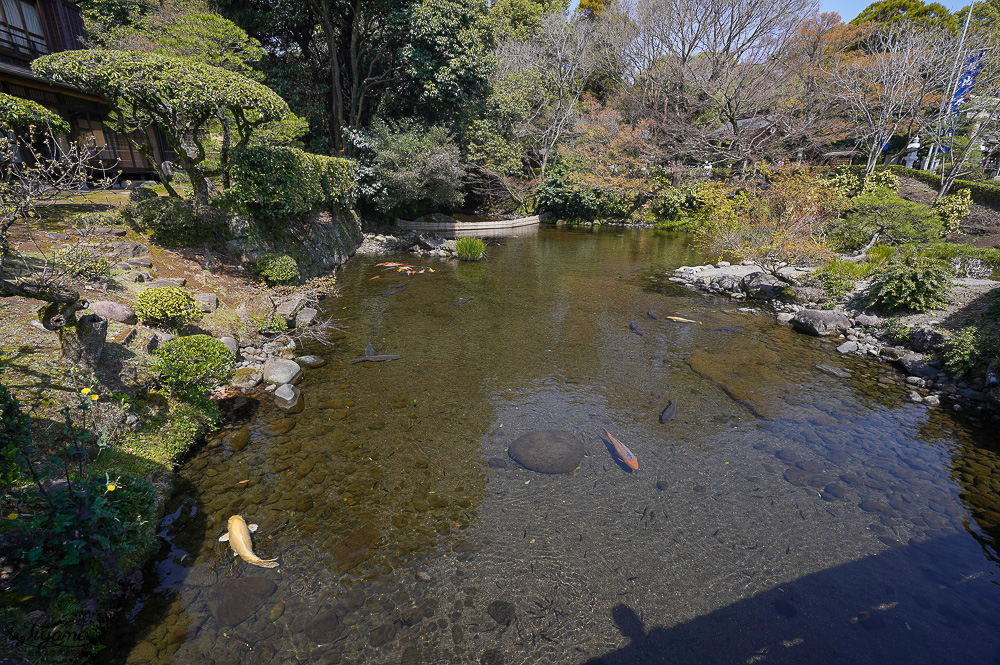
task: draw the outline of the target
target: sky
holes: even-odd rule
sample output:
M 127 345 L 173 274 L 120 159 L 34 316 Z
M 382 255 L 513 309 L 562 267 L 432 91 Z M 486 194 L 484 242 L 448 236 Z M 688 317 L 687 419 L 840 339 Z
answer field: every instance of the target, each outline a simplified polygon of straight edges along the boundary
M 821 11 L 826 12 L 835 12 L 841 15 L 842 19 L 847 23 L 854 18 L 870 4 L 873 0 L 820 0 Z M 952 11 L 954 11 L 968 5 L 968 0 L 958 1 L 936 0 Z

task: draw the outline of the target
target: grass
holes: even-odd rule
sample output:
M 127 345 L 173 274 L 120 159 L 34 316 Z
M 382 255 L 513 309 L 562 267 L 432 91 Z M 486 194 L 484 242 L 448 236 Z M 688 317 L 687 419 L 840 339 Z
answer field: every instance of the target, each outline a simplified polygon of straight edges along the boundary
M 455 250 L 456 254 L 460 260 L 469 261 L 476 261 L 482 259 L 485 252 L 486 246 L 481 239 L 473 237 L 463 237 L 456 240 Z

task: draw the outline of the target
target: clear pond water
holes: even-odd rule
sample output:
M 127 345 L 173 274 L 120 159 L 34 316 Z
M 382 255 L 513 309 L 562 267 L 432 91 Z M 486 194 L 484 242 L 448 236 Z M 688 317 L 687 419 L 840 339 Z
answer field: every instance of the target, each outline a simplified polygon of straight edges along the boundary
M 1000 573 L 995 539 L 1000 528 L 1000 458 L 997 432 L 971 429 L 941 409 L 909 403 L 897 373 L 888 366 L 835 354 L 831 341 L 802 336 L 725 299 L 703 296 L 668 282 L 664 272 L 701 260 L 682 238 L 648 231 L 542 229 L 533 234 L 503 238 L 479 264 L 424 261 L 432 271 L 407 277 L 374 265 L 383 260 L 357 256 L 338 274 L 343 296 L 325 303 L 348 326 L 334 346 L 311 349 L 330 360 L 300 383 L 308 408 L 292 418 L 264 406 L 241 429 L 216 436 L 182 466 L 161 532 L 165 547 L 146 570 L 146 588 L 139 603 L 110 635 L 100 663 L 289 664 L 546 663 L 574 665 L 661 663 L 1000 663 Z M 546 475 L 519 468 L 505 453 L 512 440 L 532 430 L 560 430 L 581 438 L 587 455 L 573 474 Z M 232 513 L 260 526 L 253 539 L 257 555 L 280 558 L 280 568 L 250 567 L 217 540 Z M 619 465 L 602 436 L 606 428 L 638 457 L 638 471 Z M 370 340 L 376 353 L 402 356 L 392 363 L 353 363 Z M 657 418 L 669 400 L 677 401 L 676 419 L 662 425 Z M 380 295 L 406 280 L 410 285 L 397 295 Z M 700 322 L 670 322 L 665 314 Z

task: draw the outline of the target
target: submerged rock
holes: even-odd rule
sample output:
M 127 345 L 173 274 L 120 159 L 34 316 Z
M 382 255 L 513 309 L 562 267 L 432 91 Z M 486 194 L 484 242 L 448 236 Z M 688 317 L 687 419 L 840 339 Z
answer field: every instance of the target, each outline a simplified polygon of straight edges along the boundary
M 525 468 L 542 473 L 571 473 L 582 461 L 584 454 L 584 447 L 579 437 L 567 432 L 551 430 L 541 430 L 530 432 L 521 436 L 510 445 L 508 452 L 511 457 Z
M 275 405 L 283 411 L 291 414 L 301 412 L 304 408 L 304 401 L 300 390 L 292 384 L 285 384 L 280 386 L 274 391 L 273 396 Z
M 277 589 L 276 583 L 264 577 L 244 577 L 236 579 L 226 579 L 210 592 L 208 602 L 210 608 L 217 622 L 222 626 L 234 626 L 242 622 L 254 614 Z

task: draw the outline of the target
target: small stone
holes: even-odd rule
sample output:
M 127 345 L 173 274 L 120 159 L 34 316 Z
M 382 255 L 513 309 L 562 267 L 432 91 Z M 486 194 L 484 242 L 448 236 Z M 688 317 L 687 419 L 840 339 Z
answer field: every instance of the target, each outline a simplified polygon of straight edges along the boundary
M 235 453 L 241 451 L 248 445 L 250 432 L 246 429 L 239 429 L 228 434 L 223 438 L 223 442 L 229 446 Z
M 220 340 L 235 357 L 238 358 L 240 357 L 239 349 L 239 345 L 236 339 L 228 336 L 220 337 Z
M 480 657 L 480 665 L 503 665 L 504 662 L 502 653 L 496 649 L 486 649 Z
M 584 454 L 584 447 L 578 436 L 566 432 L 550 430 L 531 431 L 521 436 L 510 445 L 508 452 L 513 459 L 526 468 L 543 473 L 571 473 L 580 464 Z
M 218 298 L 216 294 L 208 293 L 198 293 L 193 296 L 195 301 L 198 302 L 200 307 L 203 312 L 209 313 L 214 311 L 218 308 L 219 304 Z
M 148 255 L 151 251 L 141 243 L 130 241 L 118 241 L 111 244 L 112 249 L 115 255 L 127 258 L 133 258 Z
M 319 312 L 313 308 L 305 307 L 298 311 L 298 312 L 295 316 L 295 327 L 307 327 L 313 324 L 316 320 Z
M 262 382 L 263 374 L 260 370 L 253 367 L 243 367 L 234 371 L 231 383 L 234 387 L 246 390 L 254 388 Z
M 306 355 L 295 358 L 295 361 L 304 366 L 311 369 L 321 367 L 327 364 L 327 362 L 324 358 L 314 355 Z
M 863 314 L 861 314 L 854 317 L 855 324 L 859 326 L 874 326 L 879 324 L 881 320 L 878 316 Z
M 487 608 L 487 613 L 499 624 L 505 626 L 509 625 L 515 616 L 516 609 L 513 603 L 498 600 L 491 602 Z
M 923 397 L 919 393 L 915 391 L 911 391 L 908 396 L 911 401 L 915 403 L 919 403 L 923 402 Z
M 276 309 L 276 314 L 282 317 L 288 326 L 294 326 L 296 314 L 303 307 L 305 300 L 304 296 L 297 294 L 280 302 Z
M 266 361 L 263 371 L 265 381 L 279 385 L 288 384 L 296 384 L 302 379 L 302 371 L 300 366 L 292 360 L 280 358 L 273 358 Z
M 182 288 L 186 285 L 186 278 L 164 278 L 162 279 L 156 280 L 150 283 L 150 287 L 161 287 L 170 286 Z
M 97 301 L 90 303 L 90 310 L 98 315 L 110 320 L 129 325 L 134 325 L 138 322 L 136 314 L 132 308 L 127 304 L 110 301 Z
M 785 324 L 790 323 L 793 318 L 794 314 L 787 312 L 783 312 L 778 314 L 776 318 L 779 323 Z
M 67 237 L 65 234 L 57 232 L 46 232 L 45 237 L 50 240 L 61 241 L 66 239 Z M 155 658 L 155 652 L 154 655 Z
M 300 390 L 292 384 L 284 384 L 275 389 L 273 396 L 274 402 L 276 406 L 286 413 L 292 414 L 301 412 L 304 408 L 304 401 Z
M 307 637 L 317 644 L 326 644 L 335 641 L 342 633 L 344 629 L 335 611 L 327 611 L 319 614 L 310 622 L 305 632 Z
M 376 628 L 369 633 L 369 644 L 374 648 L 380 647 L 392 640 L 396 633 L 396 629 L 394 625 L 390 623 L 386 623 Z
M 130 276 L 131 280 L 136 283 L 143 283 L 152 282 L 152 276 L 148 272 L 143 271 L 134 273 Z
M 138 257 L 136 258 L 131 258 L 126 261 L 128 265 L 141 267 L 150 268 L 154 265 L 150 259 L 142 257 Z
M 803 309 L 795 313 L 791 323 L 796 330 L 817 336 L 823 336 L 833 334 L 850 328 L 850 321 L 843 313 L 832 310 Z
M 253 615 L 277 589 L 276 583 L 266 578 L 260 577 L 242 577 L 235 579 L 226 579 L 213 589 L 209 598 L 209 605 L 218 623 L 223 626 L 235 626 Z
M 931 406 L 936 406 L 940 405 L 940 398 L 936 395 L 932 394 L 925 397 L 923 402 Z
M 156 661 L 158 655 L 158 651 L 155 645 L 148 641 L 142 641 L 133 648 L 128 657 L 128 662 L 139 665 Z
M 844 343 L 837 347 L 837 351 L 842 354 L 853 353 L 857 351 L 859 347 L 858 343 L 855 341 L 849 341 Z
M 113 265 L 114 268 L 123 271 L 129 271 L 133 269 L 133 266 L 128 263 L 120 262 Z

